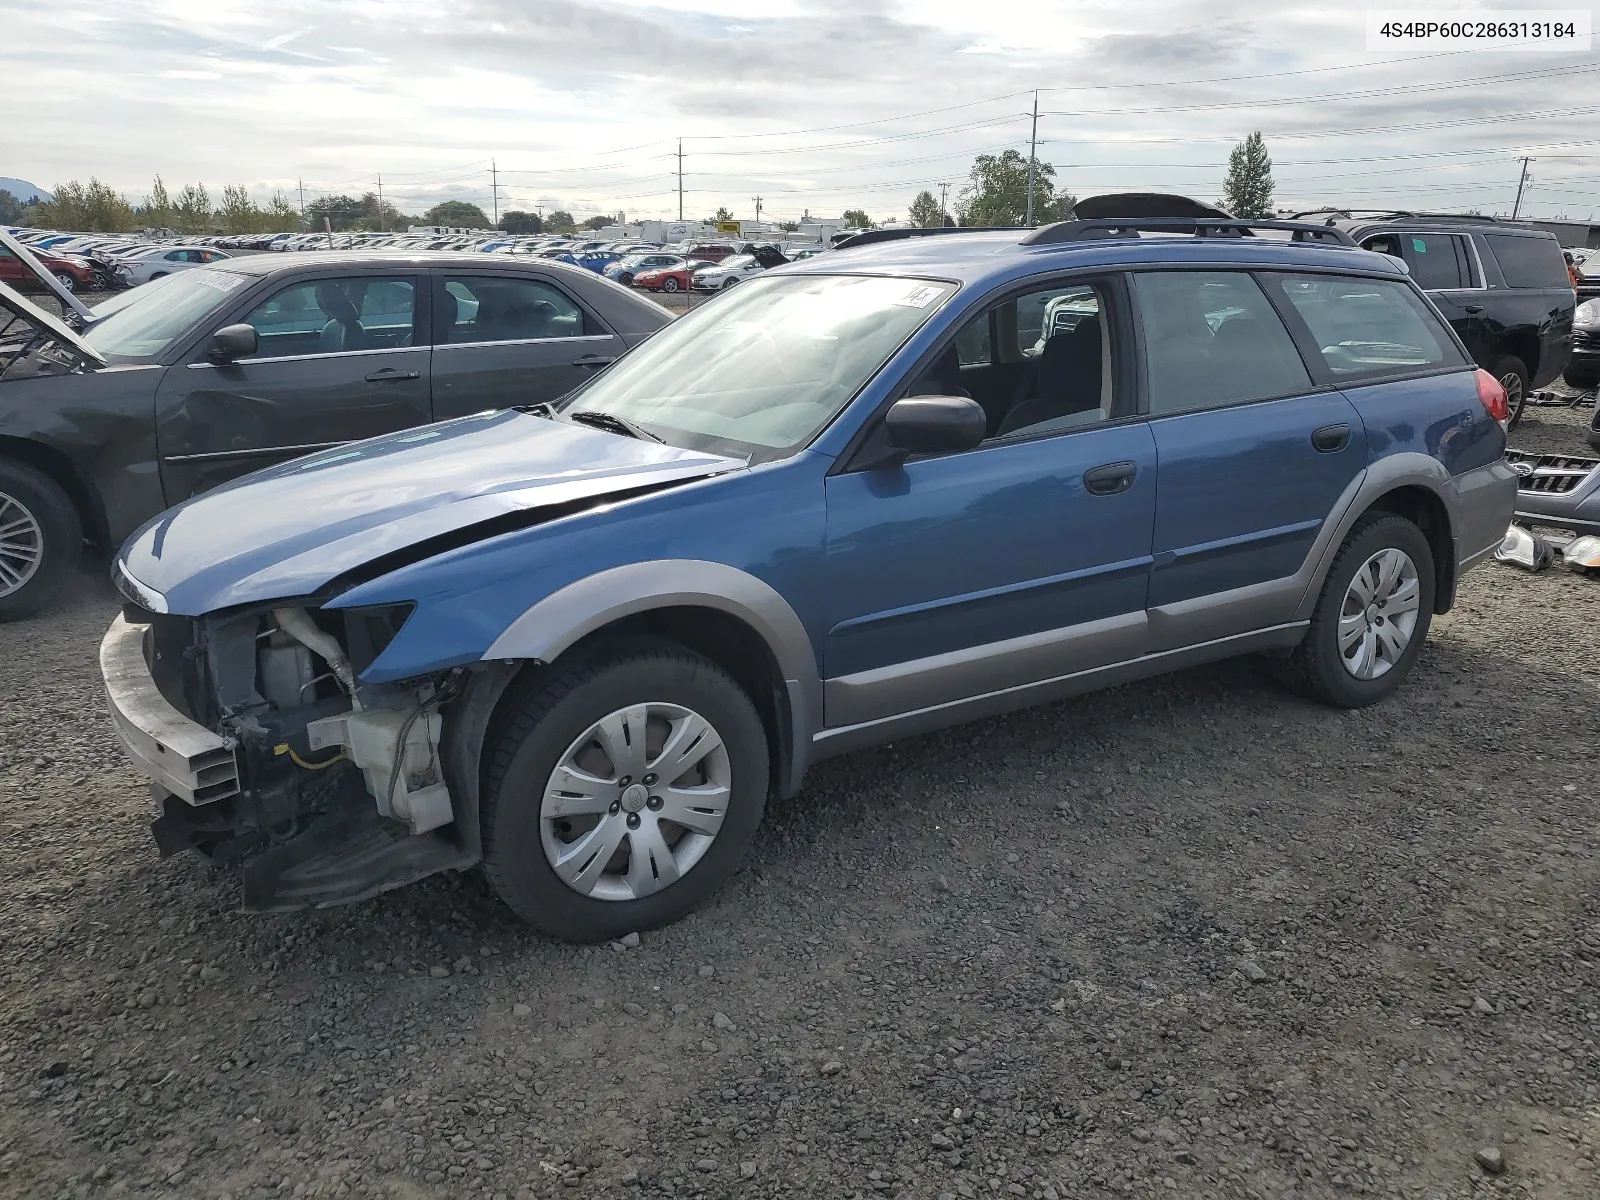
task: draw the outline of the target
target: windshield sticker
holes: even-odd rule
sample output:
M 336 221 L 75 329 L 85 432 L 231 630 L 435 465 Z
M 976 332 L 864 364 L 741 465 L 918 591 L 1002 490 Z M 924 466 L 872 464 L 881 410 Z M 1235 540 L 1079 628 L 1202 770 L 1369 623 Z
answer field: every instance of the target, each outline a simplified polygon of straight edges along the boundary
M 203 269 L 190 272 L 189 277 L 200 284 L 222 292 L 229 292 L 245 281 L 243 277 L 228 273 Z
M 914 289 L 895 303 L 899 305 L 921 309 L 943 294 L 944 289 L 936 286 L 921 286 Z

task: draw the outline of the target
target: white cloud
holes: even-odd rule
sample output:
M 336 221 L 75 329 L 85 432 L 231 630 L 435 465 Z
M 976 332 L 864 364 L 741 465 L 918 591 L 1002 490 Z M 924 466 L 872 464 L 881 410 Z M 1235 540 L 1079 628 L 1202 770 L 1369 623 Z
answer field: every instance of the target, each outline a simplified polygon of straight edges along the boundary
M 1592 60 L 1486 54 L 1394 61 L 1366 54 L 1360 11 L 1341 6 L 1222 10 L 1179 0 L 1080 0 L 1029 7 L 1026 22 L 966 0 L 903 0 L 871 7 L 831 0 L 652 0 L 568 0 L 550 5 L 514 0 L 281 0 L 269 9 L 241 0 L 59 0 L 0 0 L 0 106 L 28 118 L 8 124 L 0 172 L 44 185 L 96 175 L 139 196 L 157 171 L 169 181 L 243 182 L 257 189 L 366 191 L 383 172 L 386 194 L 413 208 L 453 196 L 491 206 L 489 160 L 499 163 L 502 205 L 676 214 L 676 139 L 685 138 L 686 211 L 749 210 L 757 193 L 772 216 L 860 207 L 883 217 L 901 212 L 918 189 L 961 181 L 975 153 L 1027 146 L 1029 90 L 1041 86 L 1040 151 L 1075 193 L 1158 186 L 1215 198 L 1229 144 L 1256 127 L 1267 133 L 1284 202 L 1508 206 L 1522 147 L 1584 142 L 1539 153 L 1534 211 L 1588 210 L 1600 149 L 1587 117 L 1559 111 L 1595 77 L 1450 84 L 1575 65 L 1594 72 Z

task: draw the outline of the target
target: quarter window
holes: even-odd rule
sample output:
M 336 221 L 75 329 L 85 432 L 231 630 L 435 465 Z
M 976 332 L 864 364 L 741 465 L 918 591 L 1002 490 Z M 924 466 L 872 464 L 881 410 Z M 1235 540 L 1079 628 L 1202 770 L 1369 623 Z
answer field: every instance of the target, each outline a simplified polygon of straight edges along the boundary
M 1310 391 L 1312 381 L 1286 328 L 1254 279 L 1243 272 L 1169 271 L 1136 274 L 1136 301 L 1145 339 L 1150 413 L 1154 416 L 1213 408 Z
M 255 328 L 260 340 L 259 356 L 266 357 L 401 347 L 413 344 L 415 289 L 411 279 L 379 277 L 329 280 L 300 283 L 284 288 L 251 311 L 242 321 Z
M 559 289 L 543 281 L 502 276 L 446 278 L 439 298 L 438 343 L 459 344 L 585 336 L 586 330 L 584 312 Z
M 1483 236 L 1491 249 L 1509 287 L 1547 289 L 1570 287 L 1570 279 L 1566 271 L 1564 258 L 1555 239 L 1547 236 L 1541 237 L 1500 233 L 1488 233 Z
M 1281 289 L 1308 328 L 1334 378 L 1339 381 L 1408 372 L 1432 367 L 1465 364 L 1441 321 L 1408 285 L 1395 281 L 1353 277 L 1285 275 L 1276 277 L 1272 285 Z

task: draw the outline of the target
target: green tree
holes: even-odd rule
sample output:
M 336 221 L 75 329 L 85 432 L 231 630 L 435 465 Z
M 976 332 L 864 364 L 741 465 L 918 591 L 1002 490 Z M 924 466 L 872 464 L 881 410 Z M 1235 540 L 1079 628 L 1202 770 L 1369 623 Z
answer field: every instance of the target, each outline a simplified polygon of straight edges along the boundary
M 462 228 L 485 229 L 490 228 L 491 223 L 487 215 L 477 205 L 467 202 L 451 200 L 438 203 L 423 214 L 422 224 Z
M 799 228 L 799 223 L 791 221 L 778 222 L 778 228 L 784 232 L 797 232 Z
M 615 223 L 615 218 L 610 216 L 600 215 L 586 219 L 582 224 L 583 229 L 592 231 L 600 229 Z
M 124 197 L 94 177 L 85 185 L 75 180 L 59 184 L 50 200 L 40 202 L 34 206 L 33 219 L 41 227 L 84 232 L 122 232 L 132 229 L 135 223 L 133 210 Z
M 262 213 L 243 186 L 227 185 L 223 190 L 221 203 L 216 213 L 216 219 L 225 232 L 233 234 L 258 232 Z
M 175 218 L 171 201 L 161 177 L 157 175 L 140 211 L 140 215 L 144 224 L 152 228 L 171 228 Z
M 859 229 L 869 229 L 872 224 L 871 218 L 863 210 L 856 209 L 843 212 L 843 221 L 847 227 Z
M 203 184 L 185 186 L 173 202 L 175 228 L 184 233 L 204 233 L 212 226 L 213 218 L 209 193 Z
M 546 228 L 553 231 L 565 233 L 575 231 L 576 224 L 571 214 L 562 210 L 556 210 L 549 215 L 545 222 Z
M 914 199 L 909 209 L 909 217 L 912 224 L 921 228 L 938 227 L 943 224 L 943 214 L 937 201 L 930 191 L 924 189 Z
M 501 231 L 512 234 L 536 234 L 542 232 L 543 222 L 538 214 L 513 209 L 503 214 L 498 226 Z
M 1028 159 L 1013 148 L 998 155 L 980 155 L 976 158 L 967 183 L 959 193 L 956 208 L 963 226 L 1019 226 L 1025 223 L 1028 210 Z M 1069 194 L 1056 194 L 1055 171 L 1052 165 L 1038 161 L 1034 174 L 1033 211 L 1035 223 L 1040 224 L 1066 219 L 1077 200 Z
M 356 223 L 366 215 L 362 200 L 345 194 L 335 194 L 320 197 L 306 206 L 307 227 L 309 231 L 322 231 L 325 219 L 335 232 L 353 229 Z
M 261 232 L 302 231 L 303 225 L 300 212 L 280 190 L 275 192 L 271 201 L 261 215 Z
M 719 206 L 714 216 L 711 220 L 711 223 L 718 223 L 731 221 L 735 219 L 733 214 L 726 206 Z
M 1274 183 L 1271 172 L 1272 164 L 1260 131 L 1254 131 L 1230 152 L 1228 169 L 1223 185 L 1222 207 L 1236 217 L 1255 220 L 1270 219 L 1274 214 L 1273 201 Z
M 17 224 L 22 218 L 24 207 L 18 198 L 8 190 L 0 188 L 0 224 Z

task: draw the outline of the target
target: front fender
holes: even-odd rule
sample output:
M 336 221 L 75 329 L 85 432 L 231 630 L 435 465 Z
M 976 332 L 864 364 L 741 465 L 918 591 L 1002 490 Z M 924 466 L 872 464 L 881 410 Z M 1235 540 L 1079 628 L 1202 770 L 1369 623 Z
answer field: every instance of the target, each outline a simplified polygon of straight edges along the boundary
M 822 684 L 813 647 L 800 618 L 783 596 L 761 579 L 726 564 L 694 559 L 667 559 L 629 564 L 607 569 L 568 584 L 530 606 L 499 635 L 484 654 L 485 661 L 512 660 L 552 661 L 587 635 L 632 614 L 668 607 L 699 607 L 722 611 L 748 624 L 767 645 L 779 667 L 790 702 L 794 762 L 789 777 L 795 782 L 804 771 L 812 734 L 822 727 Z

